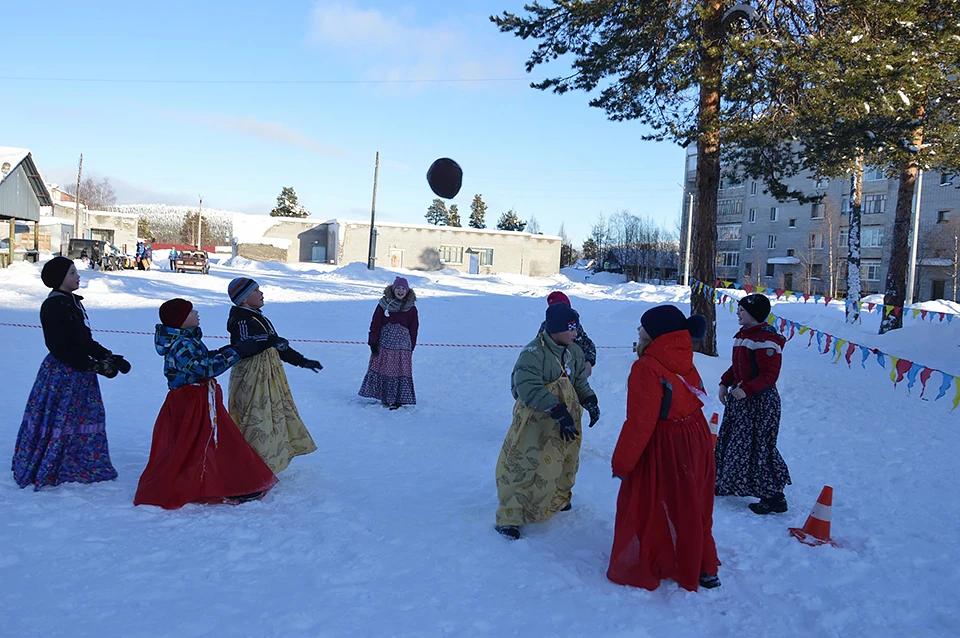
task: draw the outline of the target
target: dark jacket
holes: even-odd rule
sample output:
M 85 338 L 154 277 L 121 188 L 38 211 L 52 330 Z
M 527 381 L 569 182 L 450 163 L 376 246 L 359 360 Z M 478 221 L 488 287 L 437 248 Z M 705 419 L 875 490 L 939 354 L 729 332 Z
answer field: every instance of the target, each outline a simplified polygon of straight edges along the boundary
M 232 346 L 227 346 L 215 351 L 209 351 L 203 342 L 201 328 L 181 329 L 172 328 L 157 323 L 155 337 L 155 346 L 157 353 L 164 357 L 164 373 L 170 390 L 218 376 L 240 361 L 240 356 Z
M 227 323 L 227 328 L 230 334 L 231 345 L 235 345 L 241 341 L 252 339 L 259 341 L 265 341 L 272 335 L 279 336 L 271 322 L 261 311 L 245 307 L 233 306 L 230 311 Z M 305 362 L 309 361 L 305 356 L 287 345 L 285 348 L 277 347 L 280 358 L 285 362 L 295 366 L 303 367 Z
M 111 352 L 93 340 L 87 315 L 81 301 L 83 297 L 70 293 L 54 290 L 48 296 L 41 306 L 40 317 L 46 346 L 51 354 L 60 362 L 80 371 L 90 371 L 94 362 L 110 356 Z
M 415 305 L 417 295 L 411 288 L 404 299 L 402 309 L 398 312 L 387 313 L 382 306 L 378 304 L 371 321 L 368 337 L 368 345 L 379 344 L 381 328 L 387 324 L 397 324 L 407 328 L 410 334 L 412 349 L 416 348 L 419 324 L 418 311 Z M 391 285 L 384 290 L 384 299 L 390 301 L 395 300 Z
M 596 366 L 596 347 L 594 343 L 589 337 L 581 325 L 579 315 L 577 312 L 577 336 L 574 341 L 581 349 L 583 352 L 585 360 L 593 366 Z M 546 328 L 546 322 L 543 321 L 538 332 L 543 333 Z
M 749 396 L 775 386 L 779 376 L 782 360 L 782 350 L 786 342 L 783 336 L 779 334 L 775 328 L 765 323 L 748 328 L 743 328 L 734 336 L 733 364 L 721 377 L 721 384 L 729 387 L 738 386 Z

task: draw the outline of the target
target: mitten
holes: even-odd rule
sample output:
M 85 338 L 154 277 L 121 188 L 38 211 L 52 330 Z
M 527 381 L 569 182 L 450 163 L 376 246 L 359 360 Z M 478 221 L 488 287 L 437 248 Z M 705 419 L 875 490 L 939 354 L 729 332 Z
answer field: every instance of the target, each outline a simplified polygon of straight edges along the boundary
M 565 403 L 560 402 L 549 411 L 550 416 L 558 423 L 560 431 L 561 438 L 568 442 L 574 440 L 579 434 L 575 423 Z
M 378 356 L 379 352 L 379 347 L 378 343 L 373 343 L 369 344 L 371 352 L 373 356 Z
M 117 376 L 118 372 L 116 368 L 111 364 L 109 356 L 107 359 L 101 360 L 94 360 L 91 365 L 90 370 L 96 373 L 111 379 Z
M 600 417 L 600 412 L 596 396 L 592 396 L 582 402 L 582 406 L 590 415 L 590 420 L 588 426 L 592 428 L 598 421 Z
M 130 363 L 126 361 L 122 355 L 112 355 L 109 360 L 112 366 L 117 369 L 120 373 L 125 374 L 129 373 L 131 367 Z
M 314 371 L 316 373 L 317 373 L 324 368 L 319 361 L 307 359 L 303 363 L 301 367 Z

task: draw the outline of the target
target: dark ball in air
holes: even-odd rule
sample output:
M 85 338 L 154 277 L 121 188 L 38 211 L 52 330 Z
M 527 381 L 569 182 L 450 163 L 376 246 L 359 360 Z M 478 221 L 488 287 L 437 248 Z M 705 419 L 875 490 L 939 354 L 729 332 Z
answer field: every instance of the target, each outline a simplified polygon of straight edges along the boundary
M 433 192 L 441 198 L 450 199 L 454 198 L 458 193 L 462 185 L 463 172 L 459 165 L 451 159 L 447 158 L 440 158 L 431 165 L 427 172 L 427 180 Z

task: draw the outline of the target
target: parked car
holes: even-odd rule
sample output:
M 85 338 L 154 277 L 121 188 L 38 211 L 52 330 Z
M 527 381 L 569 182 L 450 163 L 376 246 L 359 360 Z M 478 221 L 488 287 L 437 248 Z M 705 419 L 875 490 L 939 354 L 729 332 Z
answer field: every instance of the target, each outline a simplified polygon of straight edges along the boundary
M 173 263 L 173 268 L 175 272 L 185 272 L 189 271 L 196 272 L 200 272 L 208 275 L 210 264 L 207 252 L 202 250 L 182 250 Z

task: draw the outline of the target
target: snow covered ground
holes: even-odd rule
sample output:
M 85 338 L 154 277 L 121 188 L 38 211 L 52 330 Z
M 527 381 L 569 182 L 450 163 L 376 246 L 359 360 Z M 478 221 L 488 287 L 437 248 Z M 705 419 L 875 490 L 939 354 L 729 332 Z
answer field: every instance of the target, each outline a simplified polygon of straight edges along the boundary
M 953 389 L 937 403 L 893 386 L 877 364 L 849 369 L 796 339 L 786 347 L 780 387 L 784 407 L 779 446 L 793 474 L 788 514 L 761 518 L 746 510 L 747 499 L 717 499 L 714 530 L 722 563 L 720 589 L 689 594 L 668 581 L 655 593 L 616 586 L 605 579 L 619 481 L 611 480 L 609 460 L 624 416 L 626 379 L 639 316 L 657 302 L 687 303 L 688 290 L 624 282 L 606 275 L 583 281 L 583 272 L 543 279 L 403 271 L 420 298 L 421 344 L 413 358 L 418 404 L 392 413 L 357 396 L 369 353 L 363 344 L 296 343 L 297 347 L 326 366 L 319 375 L 293 368 L 287 370 L 298 405 L 319 446 L 319 452 L 296 459 L 266 500 L 237 506 L 189 506 L 174 512 L 131 505 L 138 478 L 147 461 L 153 421 L 167 391 L 150 335 L 100 332 L 95 337 L 133 363 L 131 374 L 102 382 L 107 429 L 118 481 L 89 486 L 69 485 L 36 492 L 18 489 L 9 473 L 0 477 L 0 632 L 3 636 L 685 636 L 689 635 L 952 636 L 960 634 L 958 450 L 960 446 L 960 411 L 950 412 Z M 604 416 L 585 436 L 573 508 L 512 543 L 494 533 L 494 465 L 511 416 L 509 377 L 517 349 L 433 346 L 427 344 L 524 344 L 534 336 L 551 290 L 565 290 L 601 351 L 592 381 Z M 241 274 L 257 278 L 268 300 L 264 310 L 287 338 L 363 342 L 379 294 L 396 272 L 349 266 L 259 264 L 234 258 L 215 265 L 209 276 L 167 272 L 83 273 L 82 291 L 94 328 L 152 333 L 161 301 L 181 295 L 197 303 L 210 346 L 224 345 L 228 280 Z M 960 325 L 913 322 L 891 336 L 877 337 L 875 314 L 853 329 L 842 323 L 842 308 L 776 303 L 779 315 L 960 375 Z M 0 326 L 6 348 L 0 450 L 9 460 L 26 400 L 45 349 L 39 329 Z M 19 264 L 0 272 L 0 323 L 36 325 L 44 291 L 36 266 Z M 834 486 L 833 535 L 842 547 L 808 548 L 789 536 L 786 527 L 802 525 L 824 484 Z M 712 387 L 728 363 L 735 318 L 721 308 L 719 319 L 721 359 L 698 358 L 700 372 Z

